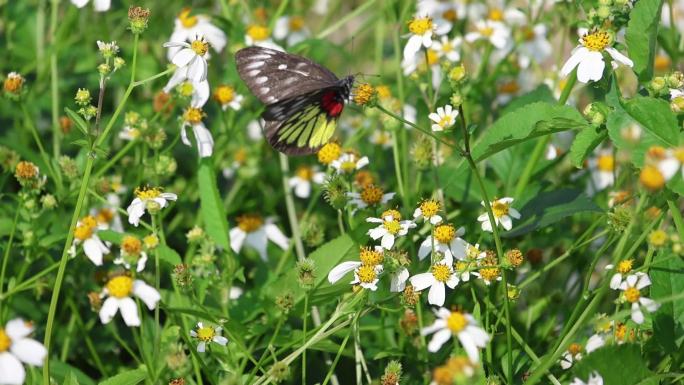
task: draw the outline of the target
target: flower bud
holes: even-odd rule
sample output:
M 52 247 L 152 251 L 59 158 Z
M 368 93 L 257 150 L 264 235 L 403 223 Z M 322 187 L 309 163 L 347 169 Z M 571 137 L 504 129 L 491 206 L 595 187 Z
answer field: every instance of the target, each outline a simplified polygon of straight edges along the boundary
M 682 88 L 684 85 L 684 75 L 682 72 L 678 71 L 674 71 L 674 72 L 666 76 L 665 81 L 666 79 L 667 86 L 668 88 L 672 88 L 677 89 Z
M 281 295 L 275 297 L 275 302 L 276 306 L 285 314 L 288 314 L 294 305 L 294 298 L 291 292 L 287 292 Z
M 81 105 L 79 106 L 84 106 L 88 105 L 91 101 L 91 95 L 88 89 L 79 88 L 76 93 L 75 98 L 76 104 Z
M 400 383 L 402 372 L 402 366 L 400 362 L 395 360 L 391 360 L 385 368 L 384 374 L 381 378 L 381 385 L 395 385 Z
M 347 201 L 347 185 L 343 177 L 339 175 L 332 175 L 326 182 L 324 186 L 324 196 L 327 202 L 334 208 L 338 210 L 341 210 L 345 208 Z
M 204 231 L 201 227 L 197 226 L 195 226 L 190 230 L 186 233 L 186 237 L 189 243 L 195 243 L 201 241 L 204 237 Z
M 296 263 L 298 264 L 296 266 L 298 273 L 298 280 L 300 285 L 304 290 L 308 290 L 312 289 L 315 283 L 315 264 L 313 260 L 308 258 L 306 258 Z
M 117 70 L 118 70 L 124 67 L 126 63 L 124 59 L 120 57 L 116 56 L 113 61 L 114 69 Z
M 14 95 L 19 95 L 23 89 L 23 87 L 25 80 L 23 76 L 16 72 L 10 72 L 5 79 L 3 85 L 3 89 L 7 94 Z
M 110 72 L 111 73 L 112 68 L 111 67 L 108 63 L 101 63 L 97 68 L 98 72 L 103 76 L 107 76 Z
M 660 95 L 664 94 L 667 90 L 667 83 L 665 78 L 658 76 L 660 77 L 655 77 L 648 83 L 647 88 L 653 95 Z
M 684 111 L 684 96 L 678 96 L 674 98 L 673 98 L 670 103 L 671 110 L 676 113 L 680 113 Z
M 53 209 L 58 206 L 57 205 L 57 201 L 54 195 L 50 194 L 47 194 L 41 197 L 41 203 L 43 208 L 49 210 Z
M 465 67 L 461 64 L 462 65 L 455 66 L 449 71 L 448 76 L 449 80 L 453 82 L 460 82 L 464 80 L 466 78 L 467 74 Z
M 138 6 L 130 6 L 128 11 L 129 27 L 131 31 L 135 34 L 140 34 L 146 30 L 149 18 L 150 13 L 149 9 Z

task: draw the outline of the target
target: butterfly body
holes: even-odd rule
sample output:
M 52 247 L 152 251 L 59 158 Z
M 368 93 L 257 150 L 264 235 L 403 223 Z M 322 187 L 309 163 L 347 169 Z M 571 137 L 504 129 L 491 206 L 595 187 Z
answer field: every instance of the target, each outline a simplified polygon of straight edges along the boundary
M 301 155 L 313 153 L 330 140 L 335 131 L 337 120 L 343 111 L 345 105 L 350 96 L 355 77 L 351 76 L 339 79 L 327 69 L 303 57 L 263 47 L 249 47 L 236 52 L 236 62 L 239 74 L 255 96 L 267 105 L 262 115 L 265 122 L 264 132 L 270 144 L 277 150 L 289 155 Z

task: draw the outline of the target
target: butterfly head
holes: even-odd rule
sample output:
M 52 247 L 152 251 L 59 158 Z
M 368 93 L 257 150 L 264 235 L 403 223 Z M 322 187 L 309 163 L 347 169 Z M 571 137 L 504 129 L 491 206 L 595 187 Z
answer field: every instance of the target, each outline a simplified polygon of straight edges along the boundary
M 339 80 L 339 84 L 343 91 L 342 93 L 344 97 L 345 100 L 350 98 L 355 79 L 355 75 L 349 75 Z

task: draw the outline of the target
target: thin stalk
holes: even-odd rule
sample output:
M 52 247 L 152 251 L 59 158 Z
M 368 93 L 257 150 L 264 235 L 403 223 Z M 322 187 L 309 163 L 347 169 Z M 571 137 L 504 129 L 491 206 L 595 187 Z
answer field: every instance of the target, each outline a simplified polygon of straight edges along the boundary
M 123 147 L 103 166 L 95 172 L 94 176 L 96 179 L 100 177 L 126 154 L 138 141 L 131 140 Z
M 288 217 L 292 231 L 293 238 L 295 243 L 295 248 L 298 260 L 302 261 L 305 257 L 305 253 L 298 222 L 292 192 L 289 186 L 288 180 L 289 170 L 289 161 L 286 155 L 279 153 L 280 161 L 280 166 L 282 174 L 283 187 L 285 196 L 286 206 Z
M 352 19 L 364 13 L 368 9 L 375 4 L 376 0 L 371 0 L 366 2 L 351 12 L 347 14 L 332 25 L 319 33 L 316 37 L 318 39 L 323 39 L 334 32 Z
M 2 266 L 0 270 L 0 304 L 3 299 L 3 294 L 2 296 L 3 291 L 6 269 L 15 233 L 20 210 L 16 210 L 16 211 L 5 250 L 3 256 Z
M 54 40 L 56 33 L 58 18 L 58 5 L 60 0 L 51 0 L 50 26 L 48 35 L 51 39 L 50 60 L 51 99 L 51 110 L 53 137 L 53 155 L 55 159 L 58 159 L 61 154 L 61 135 L 59 119 L 59 91 L 58 87 L 59 81 L 57 54 L 58 50 Z
M 395 119 L 420 131 L 425 134 L 446 145 L 449 147 L 455 147 L 454 145 L 446 141 L 433 133 L 406 120 L 390 111 L 389 111 L 379 104 L 375 107 L 382 112 Z
M 25 104 L 23 101 L 20 105 L 25 118 L 26 124 L 30 131 L 39 150 L 41 157 L 47 168 L 50 175 L 61 190 L 61 178 L 58 178 L 57 174 L 56 174 L 49 157 L 44 148 L 38 132 L 36 128 Z
M 304 302 L 303 327 L 303 337 L 302 347 L 304 347 L 302 354 L 302 385 L 306 385 L 306 376 L 307 372 L 306 365 L 306 350 L 305 346 L 307 333 L 308 309 L 309 291 L 307 290 L 305 294 Z

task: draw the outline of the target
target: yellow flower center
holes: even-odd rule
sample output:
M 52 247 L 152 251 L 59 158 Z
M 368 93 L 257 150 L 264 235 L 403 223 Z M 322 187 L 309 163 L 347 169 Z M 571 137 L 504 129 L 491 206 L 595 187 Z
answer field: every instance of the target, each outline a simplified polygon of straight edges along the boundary
M 419 207 L 423 216 L 427 218 L 428 218 L 432 217 L 437 214 L 440 209 L 440 204 L 438 201 L 431 199 L 427 200 L 425 200 L 421 203 Z
M 372 283 L 376 279 L 377 275 L 375 268 L 375 266 L 371 265 L 363 265 L 358 268 L 357 273 L 360 283 Z
M 142 243 L 137 237 L 133 236 L 125 236 L 122 241 L 121 246 L 122 250 L 128 255 L 137 255 L 141 253 L 142 247 Z
M 520 89 L 520 85 L 514 80 L 506 82 L 505 82 L 499 85 L 498 88 L 499 92 L 506 94 L 513 94 L 517 93 Z
M 241 147 L 237 150 L 233 156 L 234 160 L 240 164 L 244 164 L 246 162 L 247 158 L 247 151 L 246 149 Z
M 354 95 L 354 102 L 359 105 L 364 105 L 368 103 L 376 93 L 376 89 L 367 83 L 361 83 L 355 88 Z
M 454 264 L 454 269 L 457 271 L 462 272 L 466 271 L 469 266 L 469 263 L 463 261 L 457 260 Z
M 401 226 L 399 221 L 397 219 L 394 219 L 390 220 L 384 220 L 383 225 L 386 230 L 391 234 L 396 234 L 401 230 Z
M 628 287 L 624 292 L 624 296 L 627 301 L 631 303 L 634 303 L 640 300 L 640 292 L 637 288 L 633 287 Z
M 495 201 L 494 201 L 492 205 L 492 209 L 493 213 L 496 218 L 500 218 L 508 214 L 510 206 L 509 203 L 504 202 L 499 200 Z
M 526 41 L 531 41 L 535 39 L 535 33 L 533 28 L 529 26 L 524 26 L 522 29 L 523 39 Z
M 194 40 L 191 44 L 191 48 L 196 54 L 200 56 L 204 56 L 207 52 L 209 48 L 209 44 L 206 42 L 202 40 Z
M 427 64 L 430 66 L 437 64 L 439 60 L 439 57 L 436 51 L 432 49 L 428 49 L 427 52 Z
M 330 164 L 332 161 L 336 160 L 340 157 L 341 153 L 341 149 L 340 145 L 335 142 L 331 142 L 324 145 L 319 151 L 317 155 L 319 162 L 326 165 Z
M 372 174 L 368 171 L 364 170 L 360 170 L 362 171 L 357 172 L 354 179 L 356 184 L 362 187 L 365 187 L 366 185 L 374 183 L 374 178 Z
M 493 27 L 489 26 L 485 26 L 481 28 L 480 27 L 479 31 L 482 36 L 486 37 L 490 37 L 492 36 L 494 31 Z
M 456 233 L 455 227 L 450 224 L 443 224 L 435 227 L 434 232 L 434 236 L 436 241 L 443 244 L 447 244 L 452 241 L 455 237 Z
M 606 154 L 604 154 L 597 157 L 597 166 L 598 170 L 605 172 L 613 172 L 614 168 L 614 159 L 612 155 Z
M 4 90 L 10 93 L 18 93 L 20 90 L 24 82 L 24 78 L 20 75 L 10 75 L 5 79 L 3 86 Z
M 185 111 L 183 115 L 183 119 L 188 123 L 193 124 L 197 124 L 201 122 L 205 114 L 204 113 L 200 108 L 190 107 L 188 107 Z
M 153 249 L 157 247 L 159 243 L 159 238 L 154 234 L 150 234 L 146 236 L 143 239 L 144 246 L 148 249 Z
M 234 89 L 230 86 L 226 85 L 222 85 L 217 87 L 214 93 L 213 97 L 219 104 L 224 105 L 229 103 L 233 101 L 235 96 Z
M 373 184 L 369 184 L 364 187 L 360 194 L 362 201 L 368 205 L 374 205 L 379 203 L 382 199 L 384 191 L 379 187 L 378 187 Z
M 198 21 L 198 20 L 197 16 L 190 16 L 191 8 L 187 7 L 182 9 L 180 13 L 178 14 L 178 18 L 183 26 L 186 28 L 190 28 L 196 25 Z
M 33 163 L 26 161 L 21 161 L 16 165 L 15 172 L 15 177 L 22 179 L 32 179 L 38 176 L 38 168 Z
M 640 174 L 640 182 L 648 189 L 653 191 L 661 189 L 665 183 L 665 179 L 661 172 L 655 167 L 651 165 L 645 165 Z
M 439 123 L 438 123 L 442 128 L 446 128 L 451 126 L 453 123 L 453 118 L 449 115 L 444 115 L 446 116 L 442 116 Z
M 684 163 L 684 147 L 680 147 L 675 149 L 674 149 L 673 153 L 675 157 L 680 163 Z
M 603 50 L 612 43 L 612 39 L 609 33 L 605 31 L 597 31 L 590 34 L 586 34 L 581 38 L 581 42 L 583 46 L 592 51 L 601 51 Z
M 647 151 L 646 155 L 651 158 L 657 160 L 661 160 L 665 158 L 666 156 L 666 150 L 664 147 L 660 146 L 651 146 Z
M 305 23 L 303 18 L 300 16 L 291 16 L 289 20 L 289 29 L 294 32 L 299 31 L 303 29 Z
M 448 21 L 454 22 L 455 21 L 458 19 L 458 15 L 455 9 L 451 8 L 442 13 L 442 18 Z
M 381 98 L 388 98 L 392 96 L 391 91 L 391 90 L 388 86 L 384 85 L 380 85 L 376 87 L 375 86 L 378 96 Z
M 431 267 L 431 272 L 435 279 L 438 281 L 443 283 L 447 281 L 450 277 L 452 273 L 452 272 L 448 266 L 444 264 L 436 264 Z
M 121 275 L 123 276 L 118 276 L 111 279 L 107 282 L 106 287 L 110 296 L 117 298 L 121 298 L 128 297 L 132 291 L 133 285 L 133 281 L 130 277 Z
M 159 197 L 162 191 L 161 187 L 153 187 L 145 186 L 143 187 L 137 187 L 134 192 L 136 197 L 142 200 L 146 200 L 153 199 Z
M 433 26 L 432 19 L 428 17 L 421 18 L 413 18 L 408 24 L 409 31 L 413 34 L 418 35 L 422 35 L 429 31 L 433 31 Z
M 107 224 L 111 222 L 114 217 L 114 213 L 111 209 L 107 208 L 103 208 L 98 211 L 96 219 L 98 223 L 100 223 Z
M 496 8 L 491 8 L 488 14 L 488 18 L 493 21 L 497 21 L 500 22 L 504 20 L 504 13 L 502 9 Z
M 89 226 L 84 225 L 80 225 L 75 228 L 74 233 L 75 238 L 81 241 L 91 238 L 91 237 L 93 233 L 93 228 Z
M 628 273 L 632 270 L 633 266 L 633 261 L 632 259 L 628 259 L 619 262 L 616 269 L 617 272 L 624 275 Z
M 474 260 L 478 258 L 481 253 L 481 252 L 477 246 L 472 245 L 468 245 L 466 249 L 466 253 L 468 258 Z
M 392 209 L 384 211 L 381 215 L 381 218 L 384 218 L 388 216 L 392 216 L 393 219 L 397 220 L 401 220 L 401 214 L 399 211 Z
M 460 312 L 456 311 L 451 313 L 447 320 L 447 327 L 454 333 L 458 333 L 464 329 L 468 325 L 468 321 L 466 317 Z
M 3 328 L 0 328 L 0 353 L 7 351 L 11 345 L 11 339 L 8 337 Z
M 209 326 L 205 326 L 201 328 L 198 328 L 196 332 L 197 336 L 197 338 L 201 341 L 208 342 L 212 341 L 216 334 L 215 330 L 213 327 Z
M 192 83 L 188 81 L 183 81 L 177 88 L 178 91 L 180 95 L 184 97 L 191 97 L 194 90 L 194 87 Z
M 574 357 L 581 353 L 582 349 L 582 347 L 580 344 L 576 343 L 572 343 L 568 348 L 568 352 Z
M 479 270 L 479 272 L 482 279 L 486 281 L 491 282 L 497 280 L 500 274 L 500 272 L 499 268 L 484 268 Z
M 239 228 L 248 233 L 253 232 L 259 229 L 263 224 L 263 220 L 261 216 L 257 214 L 246 214 L 239 216 L 236 220 Z
M 81 224 L 88 227 L 93 228 L 97 227 L 97 220 L 92 216 L 89 215 L 81 219 Z
M 654 66 L 655 70 L 660 71 L 665 71 L 669 69 L 672 63 L 668 56 L 660 54 L 657 54 L 654 61 Z
M 384 260 L 384 256 L 382 251 L 376 251 L 375 249 L 368 247 L 361 247 L 359 258 L 363 265 L 372 265 L 372 266 L 380 264 Z
M 267 39 L 269 35 L 269 32 L 267 27 L 259 25 L 250 25 L 247 29 L 246 33 L 252 40 L 257 41 L 262 41 Z
M 663 246 L 667 240 L 667 233 L 664 231 L 660 229 L 652 231 L 649 235 L 649 243 L 654 246 L 657 247 Z
M 314 171 L 311 167 L 303 165 L 298 167 L 295 173 L 296 176 L 306 181 L 310 181 L 313 177 L 314 173 Z

